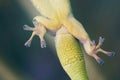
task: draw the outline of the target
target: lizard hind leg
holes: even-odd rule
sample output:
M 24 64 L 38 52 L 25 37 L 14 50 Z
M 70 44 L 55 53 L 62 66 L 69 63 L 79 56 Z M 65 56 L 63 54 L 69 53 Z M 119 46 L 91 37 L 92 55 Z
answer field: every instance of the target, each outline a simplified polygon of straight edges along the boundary
M 42 25 L 41 22 L 36 20 L 34 17 L 33 21 L 32 21 L 35 27 L 34 32 L 35 30 L 36 35 L 38 35 L 40 39 L 40 42 L 41 48 L 46 48 L 46 42 L 44 38 L 46 31 L 46 29 L 43 23 Z
M 44 39 L 44 36 L 46 32 L 46 30 L 43 26 L 39 25 L 39 23 L 34 20 L 33 23 L 35 27 L 33 28 L 27 25 L 25 25 L 24 24 L 23 29 L 29 31 L 33 31 L 31 36 L 27 41 L 27 43 L 26 41 L 24 45 L 27 47 L 30 47 L 31 45 L 32 40 L 35 35 L 39 36 L 41 45 L 41 48 L 45 48 L 46 47 L 46 43 Z
M 44 16 L 37 16 L 33 18 L 33 23 L 35 26 L 38 22 L 38 24 L 43 26 L 49 30 L 54 31 L 59 29 L 61 24 L 60 23 L 58 20 L 49 18 Z M 36 24 L 36 22 L 37 22 L 37 23 Z
M 27 41 L 27 43 L 26 41 L 24 45 L 27 47 L 30 47 L 31 45 L 32 40 L 35 35 L 39 36 L 40 40 L 41 45 L 40 43 L 41 47 L 42 48 L 46 48 L 46 42 L 44 38 L 44 36 L 46 32 L 46 29 L 45 31 L 44 27 L 37 26 L 34 28 L 32 28 L 28 26 L 24 25 L 24 29 L 23 27 L 24 30 L 33 31 L 31 36 Z
M 100 37 L 99 36 L 99 41 L 97 45 L 96 46 L 95 41 L 93 41 L 91 42 L 92 50 L 92 55 L 90 56 L 93 56 L 99 64 L 103 64 L 104 62 L 101 58 L 96 55 L 98 54 L 96 53 L 101 52 L 111 57 L 113 57 L 115 54 L 115 52 L 109 52 L 104 50 L 100 48 L 102 45 L 104 41 L 104 38 Z
M 96 45 L 96 49 L 98 49 L 98 52 L 101 52 L 111 57 L 112 57 L 116 54 L 115 53 L 113 50 L 112 52 L 106 51 L 100 48 L 104 41 L 104 38 L 100 37 L 99 38 L 99 42 L 97 46 Z
M 40 44 L 41 42 L 40 46 L 41 44 L 41 48 L 46 48 L 46 42 L 44 38 L 46 32 L 46 28 L 47 29 L 51 31 L 55 31 L 59 28 L 58 24 L 59 25 L 57 20 L 53 19 L 43 16 L 37 16 L 33 18 L 33 21 L 32 21 L 35 27 L 36 33 L 39 37 L 40 39 Z

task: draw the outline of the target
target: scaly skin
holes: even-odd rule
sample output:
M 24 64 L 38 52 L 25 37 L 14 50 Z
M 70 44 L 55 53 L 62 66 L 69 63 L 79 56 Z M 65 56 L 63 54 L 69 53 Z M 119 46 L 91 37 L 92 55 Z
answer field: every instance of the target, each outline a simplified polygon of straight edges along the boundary
M 94 58 L 99 64 L 103 64 L 105 62 L 96 54 L 99 52 L 101 52 L 109 56 L 114 56 L 115 52 L 109 52 L 102 49 L 101 48 L 102 43 L 103 45 L 104 38 L 100 37 L 99 36 L 99 41 L 97 46 L 94 40 L 92 42 L 89 36 L 85 30 L 83 26 L 79 21 L 75 19 L 71 11 L 70 2 L 69 0 L 31 0 L 34 5 L 41 15 L 37 16 L 33 18 L 33 23 L 35 27 L 33 28 L 29 27 L 28 25 L 24 25 L 24 30 L 26 30 L 33 31 L 32 35 L 29 39 L 25 44 L 25 46 L 30 47 L 31 42 L 34 35 L 38 35 L 41 41 L 41 48 L 45 48 L 46 46 L 44 36 L 47 30 L 52 31 L 50 32 L 56 33 L 57 31 L 56 38 L 56 47 L 58 54 L 60 60 L 63 67 L 67 73 L 68 73 L 72 80 L 88 80 L 88 79 L 85 68 L 84 60 L 83 55 L 81 51 L 81 49 L 79 45 L 75 40 L 74 38 L 78 39 L 80 43 L 81 42 L 82 43 L 86 53 L 90 56 Z M 61 29 L 60 30 L 60 31 L 57 30 Z M 65 28 L 62 28 L 63 27 Z
M 41 15 L 34 17 L 33 22 L 35 26 L 36 27 L 32 29 L 33 31 L 33 33 L 31 37 L 28 41 L 24 44 L 29 47 L 30 44 L 34 35 L 38 35 L 40 37 L 41 41 L 41 46 L 42 48 L 46 47 L 44 36 L 46 32 L 46 29 L 54 33 L 55 33 L 62 27 L 60 26 L 64 26 L 67 29 L 70 34 L 76 38 L 82 43 L 86 53 L 90 56 L 94 58 L 99 64 L 103 64 L 104 62 L 98 55 L 97 57 L 97 53 L 100 52 L 101 52 L 109 56 L 114 56 L 115 52 L 109 52 L 102 49 L 101 48 L 102 43 L 103 45 L 104 39 L 105 38 L 99 37 L 99 41 L 97 46 L 94 40 L 92 42 L 89 36 L 85 30 L 82 24 L 76 19 L 75 18 L 72 13 L 71 11 L 70 0 L 31 0 L 34 5 L 36 8 L 41 14 Z M 25 28 L 26 30 L 26 27 Z
M 70 76 L 71 80 L 88 80 L 88 78 L 85 66 L 84 56 L 82 50 L 80 46 L 74 37 L 68 33 L 66 29 L 63 27 L 57 32 L 56 37 L 56 44 L 57 54 L 59 58 L 61 64 L 64 69 L 69 76 Z

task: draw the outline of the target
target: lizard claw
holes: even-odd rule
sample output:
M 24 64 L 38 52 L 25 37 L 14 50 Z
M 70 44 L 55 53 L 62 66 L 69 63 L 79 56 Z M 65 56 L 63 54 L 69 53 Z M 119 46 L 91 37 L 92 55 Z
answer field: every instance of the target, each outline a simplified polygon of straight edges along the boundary
M 33 30 L 33 28 L 27 25 L 24 25 L 23 28 L 24 30 L 31 31 Z
M 99 43 L 102 44 L 103 43 L 105 39 L 100 36 L 99 39 Z
M 108 52 L 107 56 L 108 55 L 110 57 L 111 57 L 115 56 L 115 52 L 113 50 L 112 52 Z
M 97 59 L 99 60 L 95 60 L 99 63 L 97 64 L 103 65 L 104 63 L 105 62 L 101 59 Z
M 96 54 L 99 50 L 104 41 L 104 38 L 100 37 L 99 37 L 99 42 L 96 46 L 95 40 L 91 41 L 91 45 L 92 49 L 91 53 L 95 53 Z
M 30 47 L 31 45 L 31 41 L 29 40 L 24 44 L 26 47 Z
M 46 48 L 46 42 L 45 41 L 41 41 L 41 48 Z
M 103 43 L 105 39 L 100 36 L 99 39 L 98 46 L 97 44 L 96 49 L 99 49 Z
M 94 45 L 96 45 L 95 40 L 92 40 L 91 44 Z

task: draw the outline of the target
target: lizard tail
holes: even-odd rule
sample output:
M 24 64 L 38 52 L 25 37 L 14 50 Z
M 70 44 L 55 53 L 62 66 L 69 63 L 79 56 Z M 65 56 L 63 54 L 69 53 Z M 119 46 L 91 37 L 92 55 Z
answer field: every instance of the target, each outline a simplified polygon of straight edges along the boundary
M 61 63 L 62 66 L 71 79 L 72 80 L 88 80 L 88 77 L 87 72 L 85 66 L 85 62 L 83 53 L 81 48 L 79 44 L 75 38 L 71 35 L 69 34 L 67 30 L 63 27 L 57 32 L 56 37 L 56 46 L 57 54 Z

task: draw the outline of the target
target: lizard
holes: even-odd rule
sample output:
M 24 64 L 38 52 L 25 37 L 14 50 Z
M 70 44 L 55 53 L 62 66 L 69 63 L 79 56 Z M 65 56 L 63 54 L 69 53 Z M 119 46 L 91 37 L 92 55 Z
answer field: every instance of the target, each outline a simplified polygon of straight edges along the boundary
M 97 45 L 96 44 L 94 40 L 92 41 L 89 36 L 88 34 L 81 23 L 76 19 L 72 13 L 70 4 L 70 0 L 31 0 L 34 5 L 39 12 L 40 14 L 39 16 L 35 16 L 32 21 L 35 27 L 31 27 L 27 25 L 24 25 L 24 30 L 34 31 L 33 32 L 31 36 L 27 42 L 26 41 L 25 46 L 30 47 L 31 43 L 32 40 L 35 35 L 38 35 L 41 41 L 41 48 L 45 48 L 46 46 L 46 42 L 44 38 L 44 36 L 47 30 L 48 30 L 54 33 L 55 34 L 63 27 L 67 30 L 67 34 L 70 33 L 68 34 L 79 40 L 79 42 L 83 45 L 84 49 L 87 54 L 95 59 L 99 64 L 103 64 L 104 62 L 98 55 L 97 57 L 98 52 L 101 52 L 109 56 L 114 56 L 115 54 L 115 52 L 113 51 L 111 52 L 103 50 L 101 47 L 104 41 L 104 39 L 103 37 L 99 37 L 99 41 Z M 55 49 L 59 50 L 58 48 Z M 71 54 L 70 52 L 69 54 Z M 67 38 L 66 39 L 67 41 Z

